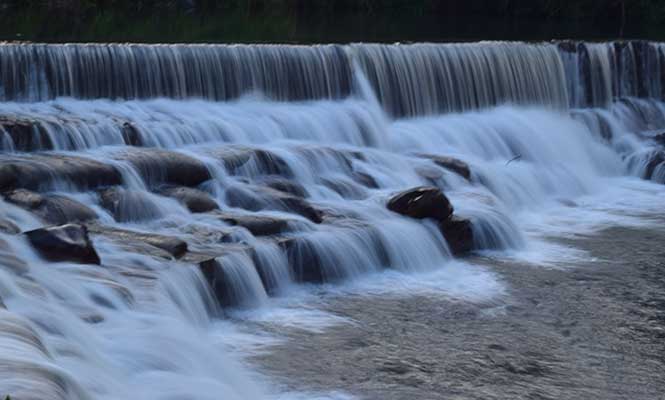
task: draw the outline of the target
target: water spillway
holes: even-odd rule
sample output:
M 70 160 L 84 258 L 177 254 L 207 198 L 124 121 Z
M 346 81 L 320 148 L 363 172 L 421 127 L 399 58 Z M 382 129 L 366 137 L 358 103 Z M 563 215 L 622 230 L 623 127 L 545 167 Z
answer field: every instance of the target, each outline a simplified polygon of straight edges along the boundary
M 435 270 L 472 251 L 517 251 L 530 245 L 518 215 L 600 192 L 607 178 L 630 176 L 665 182 L 663 77 L 665 49 L 660 43 L 482 43 L 467 44 L 353 45 L 290 46 L 286 45 L 246 45 L 0 44 L 0 282 L 0 343 L 1 353 L 0 390 L 20 398 L 213 398 L 262 398 L 264 394 L 211 333 L 218 321 L 237 308 L 260 308 L 276 297 L 288 297 L 298 285 L 338 284 L 392 269 L 406 274 Z

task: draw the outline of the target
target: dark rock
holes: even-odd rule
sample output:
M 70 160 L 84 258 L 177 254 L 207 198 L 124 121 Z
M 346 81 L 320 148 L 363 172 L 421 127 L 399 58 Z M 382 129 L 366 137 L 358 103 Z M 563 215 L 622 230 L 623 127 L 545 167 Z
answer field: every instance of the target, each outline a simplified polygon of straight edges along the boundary
M 58 195 L 43 195 L 23 189 L 17 189 L 3 194 L 5 200 L 35 214 L 41 219 L 48 223 L 53 224 L 60 225 L 73 222 L 83 222 L 93 220 L 97 218 L 97 214 L 91 209 L 83 204 L 70 198 Z
M 112 166 L 91 159 L 67 155 L 51 154 L 33 154 L 28 157 L 14 156 L 0 156 L 0 190 L 4 191 L 19 188 L 38 190 L 51 186 L 53 183 L 62 181 L 70 183 L 82 189 L 90 189 L 102 186 L 121 185 L 122 177 L 119 171 Z
M 132 222 L 156 219 L 162 217 L 161 213 L 145 191 L 130 190 L 115 186 L 103 189 L 98 191 L 99 202 L 101 206 L 110 212 L 116 221 L 121 222 Z
M 453 212 L 453 207 L 445 195 L 437 187 L 418 187 L 400 193 L 391 198 L 387 205 L 388 209 L 399 214 L 418 219 L 431 218 L 439 221 L 443 221 L 449 218 Z
M 226 192 L 226 199 L 228 204 L 233 207 L 237 207 L 253 211 L 258 211 L 268 209 L 290 212 L 301 215 L 315 223 L 321 223 L 323 219 L 322 213 L 316 209 L 304 199 L 282 192 L 270 188 L 251 185 L 235 185 L 228 188 Z
M 121 129 L 124 143 L 130 146 L 142 146 L 141 136 L 136 126 L 129 122 L 122 123 Z
M 184 241 L 175 237 L 122 229 L 105 226 L 97 224 L 90 224 L 88 227 L 91 234 L 102 236 L 120 244 L 133 244 L 137 242 L 145 244 L 167 252 L 171 256 L 177 259 L 185 255 L 188 249 L 187 243 Z
M 443 168 L 451 171 L 463 177 L 468 180 L 472 179 L 471 178 L 471 172 L 469 167 L 467 163 L 458 159 L 451 157 L 437 155 L 427 154 L 418 154 L 418 156 L 424 158 L 428 159 L 432 161 L 437 165 Z
M 661 132 L 656 134 L 651 137 L 654 141 L 662 146 L 665 146 L 665 132 Z
M 233 281 L 223 262 L 217 259 L 213 258 L 199 263 L 199 268 L 221 306 L 226 307 L 239 306 L 242 301 L 242 297 Z
M 164 187 L 159 190 L 159 193 L 165 196 L 174 198 L 184 205 L 193 213 L 202 213 L 220 209 L 217 203 L 209 194 L 203 191 L 196 189 L 184 187 Z
M 42 228 L 26 232 L 25 234 L 32 245 L 45 258 L 51 261 L 66 261 L 87 264 L 100 264 L 100 259 L 88 236 L 88 232 L 85 226 L 74 224 L 68 224 L 66 225 Z
M 287 220 L 270 216 L 253 214 L 244 214 L 224 212 L 218 212 L 214 214 L 220 217 L 220 219 L 234 226 L 240 226 L 250 231 L 255 236 L 267 236 L 281 234 L 287 232 L 289 227 Z
M 455 255 L 459 255 L 467 253 L 473 249 L 473 230 L 470 220 L 454 216 L 439 223 L 439 227 L 443 235 L 446 240 L 451 251 Z
M 210 172 L 204 163 L 190 156 L 177 152 L 158 149 L 145 149 L 131 148 L 113 155 L 116 159 L 125 160 L 134 166 L 147 183 L 154 185 L 166 183 L 181 186 L 188 186 L 193 187 L 197 186 L 211 178 Z
M 49 150 L 53 149 L 53 143 L 42 125 L 34 121 L 5 116 L 0 117 L 0 126 L 9 137 L 13 144 L 15 150 L 25 152 L 41 150 Z

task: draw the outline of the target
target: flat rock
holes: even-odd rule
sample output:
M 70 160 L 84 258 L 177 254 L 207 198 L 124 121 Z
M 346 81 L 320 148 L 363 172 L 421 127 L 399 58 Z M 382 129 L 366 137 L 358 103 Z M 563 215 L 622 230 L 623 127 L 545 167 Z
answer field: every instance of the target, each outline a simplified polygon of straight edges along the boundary
M 25 234 L 32 246 L 45 258 L 51 261 L 66 261 L 87 264 L 100 264 L 100 259 L 88 235 L 88 231 L 85 226 L 74 224 L 42 228 L 26 232 Z
M 426 186 L 410 189 L 399 193 L 391 198 L 387 204 L 387 208 L 392 211 L 402 215 L 417 219 L 430 218 L 440 221 L 448 219 L 453 213 L 453 206 L 439 188 Z

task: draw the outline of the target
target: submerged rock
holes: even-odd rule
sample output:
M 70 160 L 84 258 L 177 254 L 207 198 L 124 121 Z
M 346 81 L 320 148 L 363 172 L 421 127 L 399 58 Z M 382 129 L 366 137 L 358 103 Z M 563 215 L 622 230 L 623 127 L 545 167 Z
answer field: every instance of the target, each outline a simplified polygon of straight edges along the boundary
M 424 158 L 428 159 L 432 161 L 437 165 L 443 168 L 451 171 L 461 176 L 467 180 L 471 180 L 471 172 L 469 167 L 467 163 L 458 159 L 452 157 L 429 154 L 418 154 L 418 156 Z
M 215 200 L 207 193 L 197 189 L 185 187 L 162 187 L 158 192 L 162 195 L 176 199 L 186 207 L 193 213 L 202 213 L 220 209 L 219 206 Z
M 297 282 L 324 283 L 326 280 L 323 261 L 313 245 L 303 238 L 286 238 L 279 241 L 278 245 L 286 252 L 289 265 L 292 271 L 293 277 Z
M 65 261 L 87 264 L 100 264 L 100 259 L 88 235 L 88 231 L 85 226 L 73 224 L 42 228 L 24 233 L 32 245 L 45 259 L 58 262 Z
M 22 208 L 33 213 L 41 219 L 50 224 L 60 225 L 73 222 L 83 222 L 93 220 L 97 218 L 97 214 L 90 208 L 85 205 L 65 196 L 55 195 L 44 195 L 23 189 L 17 189 L 3 194 L 5 200 Z
M 228 188 L 226 192 L 226 199 L 228 204 L 233 207 L 241 208 L 252 211 L 258 211 L 268 209 L 290 212 L 300 215 L 310 220 L 315 223 L 321 223 L 323 219 L 322 213 L 305 200 L 299 197 L 295 196 L 269 188 L 251 185 L 236 185 Z
M 453 255 L 459 255 L 467 253 L 473 249 L 473 231 L 471 221 L 466 219 L 455 216 L 439 223 L 439 227 Z
M 435 187 L 419 187 L 407 190 L 396 195 L 390 199 L 387 205 L 388 209 L 402 215 L 418 219 L 431 218 L 439 221 L 443 221 L 449 218 L 453 213 L 453 206 L 441 190 Z
M 99 199 L 99 204 L 113 215 L 114 219 L 119 222 L 132 222 L 149 220 L 158 218 L 162 216 L 161 212 L 157 209 L 155 205 L 149 198 L 149 194 L 143 191 L 131 190 L 116 186 L 103 189 L 97 192 Z
M 29 120 L 6 116 L 0 116 L 0 128 L 11 139 L 14 150 L 25 152 L 41 150 L 49 150 L 53 149 L 53 144 L 46 131 L 40 123 Z
M 20 233 L 20 228 L 10 221 L 5 219 L 0 219 L 0 233 L 3 233 L 12 235 Z

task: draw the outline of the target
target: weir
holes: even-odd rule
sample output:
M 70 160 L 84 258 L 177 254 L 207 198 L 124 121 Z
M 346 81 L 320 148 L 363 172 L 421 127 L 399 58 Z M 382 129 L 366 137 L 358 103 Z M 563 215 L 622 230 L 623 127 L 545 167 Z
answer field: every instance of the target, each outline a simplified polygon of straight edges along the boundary
M 664 45 L 646 42 L 588 43 L 479 43 L 461 44 L 242 45 L 0 44 L 0 307 L 7 316 L 0 321 L 0 350 L 0 362 L 13 368 L 0 370 L 0 389 L 21 398 L 174 398 L 167 386 L 196 388 L 195 398 L 261 398 L 263 394 L 207 333 L 218 321 L 242 309 L 260 308 L 302 286 L 335 285 L 392 270 L 407 274 L 434 271 L 473 251 L 515 252 L 529 247 L 529 240 L 520 224 L 520 215 L 601 192 L 607 179 L 629 176 L 665 183 Z

